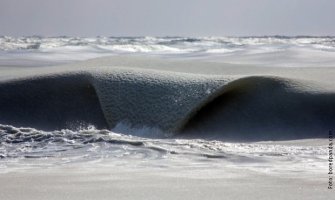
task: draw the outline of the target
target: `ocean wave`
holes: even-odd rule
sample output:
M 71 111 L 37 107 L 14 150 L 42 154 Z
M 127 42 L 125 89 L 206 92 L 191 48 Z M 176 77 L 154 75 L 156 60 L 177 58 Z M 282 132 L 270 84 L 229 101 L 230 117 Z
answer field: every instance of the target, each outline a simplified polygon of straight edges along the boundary
M 176 168 L 232 168 L 253 170 L 264 173 L 303 172 L 324 172 L 326 168 L 328 134 L 335 122 L 335 107 L 334 68 L 275 68 L 192 61 L 174 61 L 167 59 L 139 56 L 112 56 L 59 66 L 37 67 L 6 67 L 1 69 L 0 80 L 0 163 L 1 173 L 18 170 L 64 166 L 72 167 L 85 162 L 85 167 L 107 166 L 109 170 L 118 167 L 137 168 L 141 167 Z
M 32 127 L 44 130 L 72 129 L 81 124 L 91 124 L 100 129 L 104 128 L 111 129 L 122 123 L 134 128 L 150 127 L 178 137 L 227 139 L 234 140 L 269 140 L 292 139 L 327 137 L 327 131 L 335 122 L 334 104 L 335 94 L 331 88 L 314 81 L 276 75 L 215 75 L 175 72 L 163 70 L 146 69 L 127 67 L 117 67 L 79 68 L 55 67 L 57 72 L 52 72 L 48 70 L 41 74 L 27 75 L 15 79 L 3 80 L 0 84 L 0 123 L 17 126 Z M 153 62 L 149 60 L 141 64 Z M 141 65 L 140 61 L 134 64 Z M 131 62 L 129 57 L 127 63 Z

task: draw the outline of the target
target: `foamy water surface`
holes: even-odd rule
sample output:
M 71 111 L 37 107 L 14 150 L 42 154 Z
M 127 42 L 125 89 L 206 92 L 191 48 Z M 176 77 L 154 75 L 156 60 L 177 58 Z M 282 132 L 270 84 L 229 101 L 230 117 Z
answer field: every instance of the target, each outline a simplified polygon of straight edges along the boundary
M 228 167 L 240 169 L 247 169 L 267 173 L 300 172 L 321 172 L 326 170 L 327 152 L 323 145 L 327 141 L 319 140 L 300 140 L 283 143 L 269 142 L 247 143 L 231 142 L 197 139 L 177 139 L 162 135 L 166 139 L 152 139 L 118 133 L 107 130 L 98 130 L 91 126 L 77 131 L 69 130 L 49 131 L 49 132 L 38 130 L 31 128 L 18 128 L 6 125 L 0 125 L 0 167 L 2 172 L 6 172 L 14 170 L 63 166 L 81 163 L 93 164 L 94 166 L 105 165 L 119 167 L 135 168 L 148 167 L 169 168 L 182 167 L 203 168 L 214 167 L 212 168 Z M 144 130 L 138 130 L 139 133 Z

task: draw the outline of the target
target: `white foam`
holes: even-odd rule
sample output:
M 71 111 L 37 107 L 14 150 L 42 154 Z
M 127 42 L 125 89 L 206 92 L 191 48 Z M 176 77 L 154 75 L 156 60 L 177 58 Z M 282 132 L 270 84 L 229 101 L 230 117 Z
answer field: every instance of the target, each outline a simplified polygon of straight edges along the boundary
M 0 168 L 3 173 L 9 170 L 36 168 L 59 165 L 57 166 L 61 166 L 79 163 L 94 163 L 95 166 L 101 164 L 112 166 L 123 166 L 127 168 L 134 167 L 164 167 L 168 168 L 172 167 L 202 167 L 220 168 L 223 166 L 227 168 L 239 169 L 243 169 L 247 168 L 254 171 L 273 174 L 280 173 L 288 173 L 298 171 L 301 173 L 318 173 L 326 171 L 327 151 L 323 144 L 327 143 L 326 139 L 318 139 L 287 141 L 285 143 L 275 142 L 243 143 L 231 143 L 222 141 L 171 139 L 150 139 L 115 133 L 114 131 L 102 130 L 98 130 L 93 127 L 84 128 L 77 131 L 65 130 L 45 132 L 31 128 L 18 128 L 4 125 L 0 125 L 0 137 L 2 144 L 0 147 Z M 115 130 L 120 129 L 128 131 L 130 130 L 138 135 L 144 135 L 154 130 L 145 128 L 141 129 L 127 128 L 126 125 L 120 124 Z

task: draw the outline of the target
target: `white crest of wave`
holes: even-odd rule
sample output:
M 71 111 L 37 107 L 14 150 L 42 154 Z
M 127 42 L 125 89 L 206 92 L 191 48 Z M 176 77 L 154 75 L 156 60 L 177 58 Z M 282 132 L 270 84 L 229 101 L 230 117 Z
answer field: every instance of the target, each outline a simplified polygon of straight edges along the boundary
M 150 138 L 167 138 L 173 136 L 173 133 L 165 132 L 159 129 L 159 128 L 143 126 L 145 127 L 132 127 L 126 123 L 124 122 L 120 122 L 122 123 L 119 123 L 111 130 L 116 133 L 127 134 L 139 137 Z

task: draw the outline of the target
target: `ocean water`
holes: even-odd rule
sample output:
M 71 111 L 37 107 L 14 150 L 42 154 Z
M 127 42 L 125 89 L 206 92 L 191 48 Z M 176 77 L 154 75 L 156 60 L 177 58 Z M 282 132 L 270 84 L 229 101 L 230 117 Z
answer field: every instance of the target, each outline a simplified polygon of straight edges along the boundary
M 335 37 L 318 37 L 304 36 L 294 37 L 278 36 L 256 37 L 202 37 L 198 38 L 176 37 L 101 37 L 91 38 L 69 37 L 14 37 L 2 36 L 0 39 L 0 62 L 8 64 L 17 64 L 21 61 L 28 65 L 30 60 L 34 65 L 41 64 L 55 64 L 87 59 L 112 55 L 119 55 L 130 54 L 159 56 L 164 58 L 195 59 L 209 60 L 209 61 L 240 64 L 251 64 L 288 67 L 292 66 L 294 67 L 301 66 L 305 67 L 318 65 L 318 67 L 330 66 L 334 66 Z M 32 61 L 40 61 L 38 63 Z
M 300 137 L 295 140 L 285 137 L 278 141 L 269 140 L 265 141 L 259 140 L 251 141 L 215 139 L 208 137 L 187 137 L 154 127 L 133 127 L 120 123 L 111 128 L 98 128 L 93 124 L 85 123 L 52 130 L 26 125 L 21 127 L 6 122 L 6 116 L 0 115 L 0 168 L 1 172 L 43 167 L 70 166 L 74 164 L 83 163 L 89 165 L 126 166 L 130 168 L 148 167 L 167 168 L 189 167 L 202 168 L 219 168 L 223 166 L 241 169 L 248 169 L 266 173 L 279 173 L 296 172 L 321 173 L 327 171 L 327 131 L 322 138 L 309 134 L 306 138 Z M 1 92 L 19 88 L 28 91 L 11 99 L 20 103 L 20 98 L 26 101 L 29 96 L 29 87 L 18 84 L 13 84 L 1 75 L 1 70 L 13 68 L 18 70 L 38 66 L 47 71 L 48 67 L 107 56 L 132 55 L 184 61 L 200 61 L 218 63 L 239 64 L 254 66 L 288 68 L 304 67 L 309 68 L 330 68 L 335 66 L 335 37 L 309 37 L 305 36 L 297 37 L 274 36 L 268 37 L 206 37 L 198 38 L 176 37 L 103 37 L 89 38 L 67 37 L 16 37 L 1 36 L 0 41 L 0 80 Z M 289 101 L 295 101 L 295 94 L 316 99 L 328 95 L 329 99 L 316 101 L 324 106 L 319 110 L 333 108 L 331 101 L 334 96 L 333 92 L 316 91 L 308 92 L 302 90 L 289 92 L 287 80 L 268 79 L 265 83 L 279 87 L 283 94 L 290 93 Z M 192 81 L 202 78 L 180 75 L 184 85 L 201 89 L 198 96 L 202 94 L 211 95 L 211 90 L 196 86 L 205 84 L 207 79 L 202 82 Z M 161 75 L 150 72 L 150 76 L 159 78 L 150 80 L 148 89 L 153 85 L 160 85 L 159 80 L 170 80 L 170 75 L 159 77 Z M 187 99 L 198 92 L 194 92 L 185 97 L 185 93 L 181 94 L 180 99 L 173 98 L 175 105 L 182 105 L 183 101 L 190 103 Z M 162 88 L 174 95 L 179 92 L 177 87 L 180 83 L 175 81 L 172 89 Z M 215 79 L 215 84 L 228 81 L 219 78 Z M 39 114 L 27 113 L 21 115 L 33 117 Z M 2 111 L 8 111 L 5 105 L 0 105 Z M 135 84 L 147 84 L 145 79 Z M 240 85 L 245 82 L 238 80 L 235 85 Z M 325 116 L 333 116 L 333 112 L 327 112 Z M 10 95 L 6 93 L 0 93 L 6 98 Z M 137 76 L 131 76 L 130 80 L 138 79 Z M 289 105 L 284 114 L 290 113 Z M 156 121 L 149 118 L 141 121 Z M 68 91 L 59 95 L 70 95 Z M 154 95 L 149 93 L 148 97 L 153 99 Z M 132 117 L 143 116 L 148 116 L 131 114 Z M 208 131 L 205 135 L 209 137 L 212 133 Z M 258 84 L 262 84 L 262 79 L 257 80 Z M 334 127 L 321 127 L 329 130 Z M 146 76 L 144 71 L 139 76 Z M 268 106 L 275 107 L 270 102 Z M 134 108 L 142 107 L 136 104 Z M 94 115 L 99 116 L 98 110 Z M 30 107 L 28 111 L 35 110 Z M 0 103 L 6 103 L 3 99 Z M 8 103 L 12 107 L 14 103 Z M 184 83 L 191 80 L 189 84 Z M 166 81 L 168 87 L 170 82 Z M 31 99 L 35 100 L 32 94 Z

